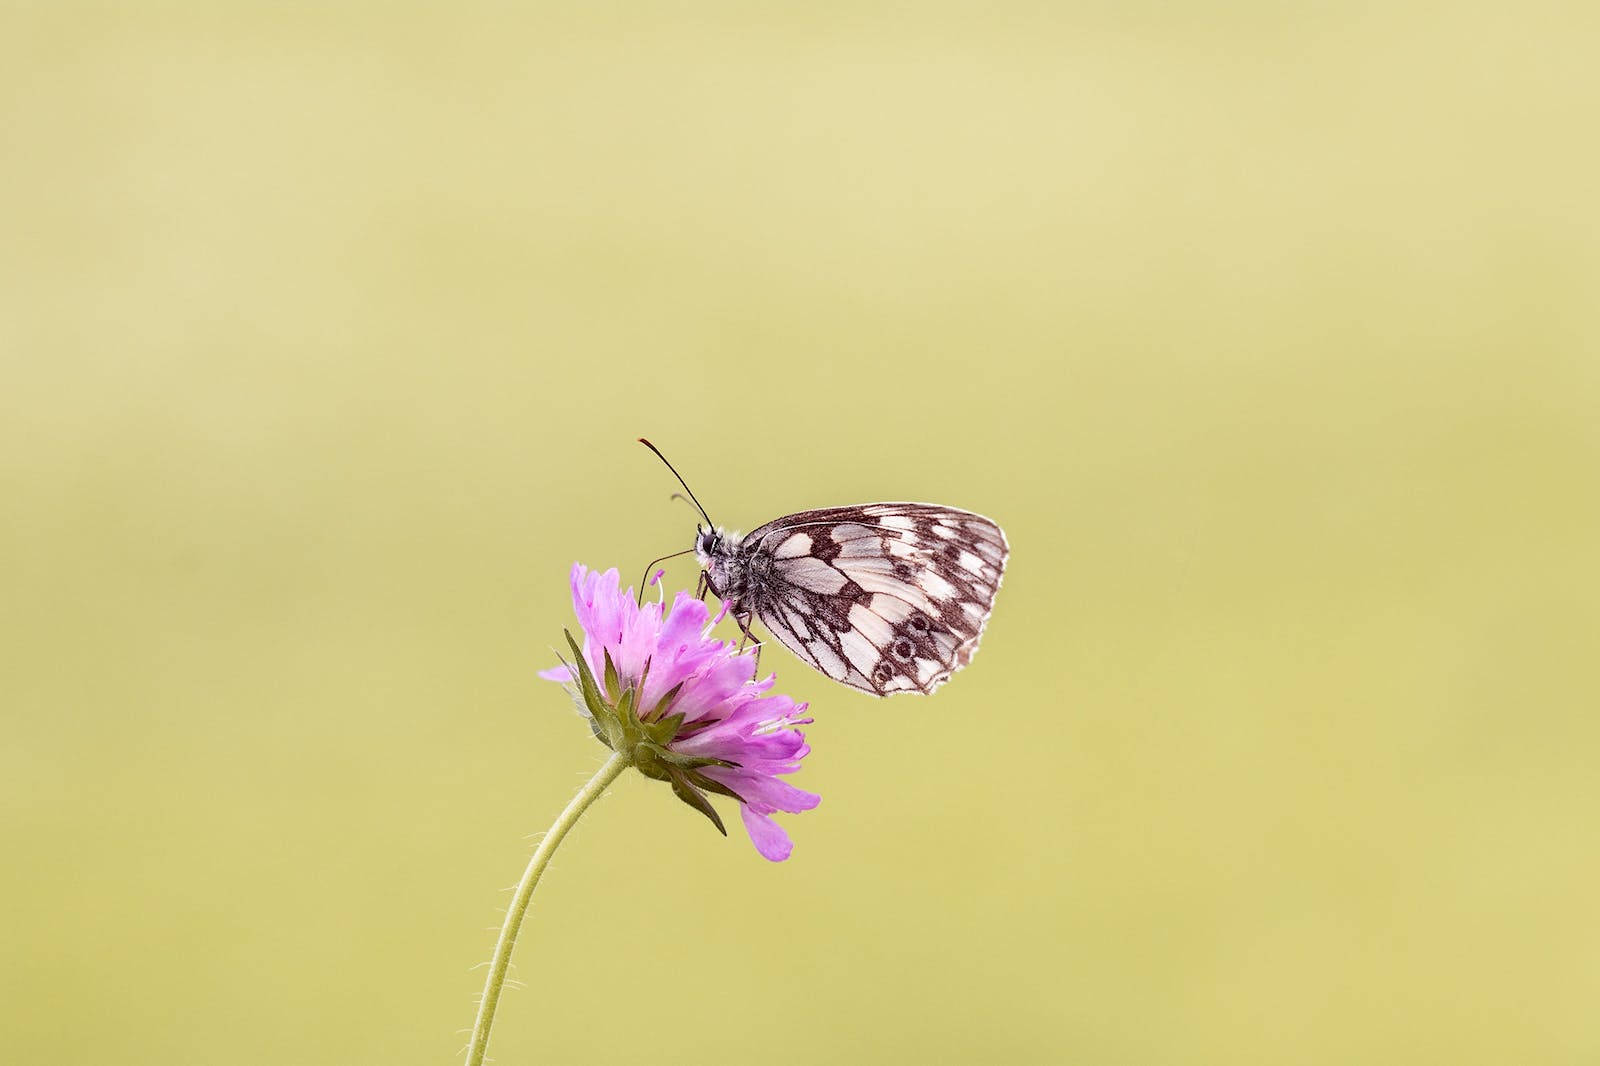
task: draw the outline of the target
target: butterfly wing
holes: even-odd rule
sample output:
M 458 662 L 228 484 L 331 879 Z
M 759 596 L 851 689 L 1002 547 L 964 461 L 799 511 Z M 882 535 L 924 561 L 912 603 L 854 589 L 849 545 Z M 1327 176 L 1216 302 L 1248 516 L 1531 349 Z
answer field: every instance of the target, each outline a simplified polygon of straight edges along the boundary
M 1009 551 L 1005 536 L 995 522 L 971 512 L 929 504 L 884 503 L 806 511 L 780 518 L 751 532 L 739 546 L 750 572 L 746 603 L 779 642 L 830 678 L 878 696 L 909 692 L 931 692 L 972 659 L 991 611 Z

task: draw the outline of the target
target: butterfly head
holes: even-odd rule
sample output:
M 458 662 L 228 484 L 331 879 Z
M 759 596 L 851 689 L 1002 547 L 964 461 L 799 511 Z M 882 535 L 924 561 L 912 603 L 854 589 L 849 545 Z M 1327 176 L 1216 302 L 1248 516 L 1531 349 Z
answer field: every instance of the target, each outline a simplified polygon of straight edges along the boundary
M 694 549 L 697 559 L 702 567 L 706 566 L 715 558 L 725 553 L 724 547 L 728 535 L 723 529 L 697 525 L 696 537 Z

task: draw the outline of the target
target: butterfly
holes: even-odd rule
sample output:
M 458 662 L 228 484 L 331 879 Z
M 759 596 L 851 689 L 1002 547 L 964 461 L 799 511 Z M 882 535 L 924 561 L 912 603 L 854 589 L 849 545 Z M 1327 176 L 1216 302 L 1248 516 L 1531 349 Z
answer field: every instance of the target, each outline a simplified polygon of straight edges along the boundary
M 910 692 L 930 693 L 971 661 L 990 615 L 1010 550 L 1004 532 L 990 519 L 968 511 L 926 503 L 877 503 L 803 511 L 768 522 L 742 537 L 715 526 L 679 474 L 652 443 L 640 438 L 672 470 L 707 524 L 697 527 L 693 551 L 702 568 L 699 595 L 709 591 L 721 600 L 747 639 L 759 641 L 749 628 L 753 616 L 787 649 L 829 678 L 878 697 Z

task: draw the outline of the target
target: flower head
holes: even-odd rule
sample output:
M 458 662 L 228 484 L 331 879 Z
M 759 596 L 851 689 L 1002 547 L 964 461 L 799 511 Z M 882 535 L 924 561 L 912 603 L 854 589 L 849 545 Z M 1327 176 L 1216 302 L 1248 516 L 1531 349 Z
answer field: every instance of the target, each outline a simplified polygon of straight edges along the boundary
M 731 644 L 709 637 L 714 620 L 703 602 L 681 591 L 667 610 L 659 603 L 636 605 L 631 590 L 621 591 L 616 569 L 597 574 L 576 563 L 570 576 L 574 605 L 584 636 L 581 647 L 568 635 L 577 662 L 540 673 L 542 677 L 572 684 L 597 738 L 627 757 L 647 776 L 670 783 L 677 797 L 707 816 L 725 835 L 726 829 L 704 793 L 713 792 L 738 800 L 746 830 L 759 853 L 773 862 L 787 859 L 793 847 L 787 835 L 770 817 L 775 811 L 798 812 L 814 808 L 821 798 L 778 779 L 796 770 L 809 749 L 797 726 L 809 723 L 805 706 L 770 691 L 776 678 L 755 679 L 755 655 L 738 653 Z

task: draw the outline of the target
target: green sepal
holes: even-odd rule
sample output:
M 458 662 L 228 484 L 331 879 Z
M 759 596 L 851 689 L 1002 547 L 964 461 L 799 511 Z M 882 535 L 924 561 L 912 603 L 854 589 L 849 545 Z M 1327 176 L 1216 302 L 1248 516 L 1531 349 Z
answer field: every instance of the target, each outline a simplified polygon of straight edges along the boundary
M 614 750 L 620 750 L 617 743 L 624 739 L 622 723 L 613 709 L 607 705 L 600 692 L 594 675 L 582 653 L 581 649 L 569 631 L 562 630 L 574 656 L 576 667 L 568 665 L 569 673 L 576 670 L 580 695 L 598 735 Z
M 584 657 L 581 649 L 569 631 L 564 629 L 563 633 L 573 653 L 577 667 L 579 686 L 586 705 L 593 711 L 598 706 L 604 706 L 593 673 Z
M 672 770 L 668 772 L 672 789 L 679 799 L 708 818 L 723 836 L 727 837 L 727 831 L 719 815 L 703 794 L 695 789 L 679 771 Z
M 679 728 L 682 724 L 683 716 L 681 713 L 667 718 L 652 722 L 646 721 L 641 723 L 641 731 L 646 738 L 658 745 L 665 746 L 677 737 Z
M 652 662 L 652 658 L 647 656 L 642 666 L 637 684 L 638 689 L 642 692 L 646 685 Z
M 712 727 L 719 723 L 709 719 L 702 719 L 679 727 L 678 738 L 685 738 Z
M 743 797 L 729 787 L 699 772 L 695 769 L 686 769 L 681 772 L 689 782 L 701 789 L 731 798 L 739 802 L 744 803 Z M 718 763 L 726 767 L 734 764 Z
M 684 686 L 685 682 L 679 682 L 662 697 L 652 709 L 640 718 L 645 721 L 650 721 L 660 719 L 674 702 Z M 680 725 L 683 715 L 676 716 Z
M 737 764 L 728 761 L 710 757 L 685 755 L 644 740 L 638 746 L 637 750 L 648 753 L 649 757 L 669 766 L 685 770 L 696 770 L 708 766 L 716 766 L 726 768 L 736 768 Z
M 605 695 L 609 697 L 612 693 L 621 693 L 621 683 L 617 669 L 609 653 L 609 649 L 603 648 Z
M 626 728 L 631 732 L 639 728 L 639 724 L 634 712 L 638 691 L 631 686 L 621 693 L 616 706 L 616 712 Z
M 659 756 L 664 750 L 655 745 L 647 743 L 639 743 L 632 748 L 632 756 L 635 767 L 645 776 L 654 780 L 669 780 L 674 768 Z
M 579 689 L 568 688 L 567 690 L 579 712 L 588 720 L 592 721 L 592 717 L 580 685 Z M 569 684 L 571 678 L 578 675 L 578 671 L 568 662 L 566 658 L 555 652 L 557 658 L 562 667 L 567 669 L 569 676 Z

